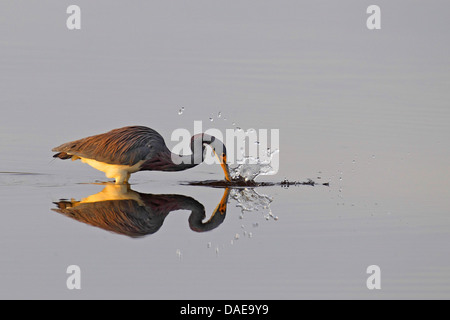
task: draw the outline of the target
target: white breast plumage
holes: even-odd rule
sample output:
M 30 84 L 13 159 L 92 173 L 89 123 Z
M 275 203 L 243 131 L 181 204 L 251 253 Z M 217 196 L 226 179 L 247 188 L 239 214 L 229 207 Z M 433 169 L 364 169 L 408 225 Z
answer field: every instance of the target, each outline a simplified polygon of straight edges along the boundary
M 94 168 L 105 173 L 106 177 L 115 179 L 116 183 L 120 184 L 127 183 L 129 178 L 132 173 L 139 171 L 142 165 L 146 161 L 142 160 L 134 164 L 136 165 L 131 166 L 127 165 L 120 165 L 110 164 L 98 161 L 93 159 L 85 158 L 80 157 L 82 162 L 88 164 Z

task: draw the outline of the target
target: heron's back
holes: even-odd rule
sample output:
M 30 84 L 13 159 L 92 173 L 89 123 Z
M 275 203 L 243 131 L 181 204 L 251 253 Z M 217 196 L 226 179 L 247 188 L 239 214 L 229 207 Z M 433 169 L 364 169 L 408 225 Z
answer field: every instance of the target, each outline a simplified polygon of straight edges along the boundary
M 89 159 L 93 159 L 97 161 L 112 164 L 128 165 L 132 166 L 142 160 L 145 160 L 167 148 L 161 135 L 153 129 L 143 126 L 130 126 L 112 130 L 106 133 L 100 134 L 69 142 L 52 149 L 52 151 Z

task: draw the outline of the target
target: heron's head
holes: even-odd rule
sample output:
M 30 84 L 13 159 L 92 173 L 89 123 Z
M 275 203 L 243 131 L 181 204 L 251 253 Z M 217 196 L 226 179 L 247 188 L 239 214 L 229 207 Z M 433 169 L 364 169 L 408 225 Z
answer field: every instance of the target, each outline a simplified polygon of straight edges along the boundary
M 201 154 L 202 156 L 201 160 L 203 162 L 206 156 L 206 146 L 210 145 L 215 155 L 218 159 L 221 165 L 225 175 L 225 179 L 228 181 L 231 181 L 229 170 L 227 162 L 226 148 L 223 142 L 213 136 L 203 133 L 195 135 L 191 137 L 191 149 L 194 154 Z

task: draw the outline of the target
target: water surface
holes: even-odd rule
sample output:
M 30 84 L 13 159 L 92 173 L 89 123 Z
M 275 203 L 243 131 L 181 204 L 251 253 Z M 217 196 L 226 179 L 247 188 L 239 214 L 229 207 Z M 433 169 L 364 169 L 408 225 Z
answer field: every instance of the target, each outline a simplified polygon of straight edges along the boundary
M 75 33 L 65 28 L 66 3 L 1 2 L 0 7 L 0 194 L 2 222 L 0 226 L 0 298 L 258 299 L 353 298 L 450 298 L 449 218 L 450 156 L 447 139 L 450 135 L 449 60 L 447 2 L 435 0 L 431 6 L 418 1 L 377 2 L 382 9 L 382 30 L 371 32 L 365 26 L 366 4 L 356 1 L 333 2 L 245 1 L 234 4 L 205 1 L 182 3 L 111 4 L 104 1 L 77 1 L 82 10 L 82 29 Z M 175 210 L 166 215 L 157 231 L 133 238 L 54 212 L 60 199 L 78 201 L 103 191 L 105 175 L 79 162 L 53 160 L 50 149 L 62 143 L 135 123 L 152 127 L 163 135 L 169 148 L 177 144 L 169 139 L 175 128 L 193 129 L 194 120 L 202 120 L 204 128 L 280 129 L 280 170 L 276 176 L 260 176 L 255 181 L 274 185 L 230 191 L 225 218 L 211 230 L 199 233 L 189 226 L 190 209 Z M 221 167 L 202 165 L 188 171 L 175 173 L 142 172 L 134 174 L 130 181 L 133 192 L 148 195 L 174 195 L 204 206 L 207 221 L 223 197 L 224 189 L 186 183 L 222 179 Z M 68 290 L 66 268 L 75 263 L 82 271 L 82 290 Z M 381 268 L 382 290 L 367 290 L 367 266 L 376 264 Z M 281 185 L 283 181 L 314 181 L 325 185 Z

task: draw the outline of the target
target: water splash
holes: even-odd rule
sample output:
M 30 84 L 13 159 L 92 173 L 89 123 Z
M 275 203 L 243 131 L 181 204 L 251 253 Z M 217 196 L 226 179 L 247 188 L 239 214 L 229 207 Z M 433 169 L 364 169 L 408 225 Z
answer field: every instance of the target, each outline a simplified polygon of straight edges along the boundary
M 273 200 L 273 198 L 267 195 L 258 193 L 254 188 L 246 188 L 242 189 L 232 189 L 229 196 L 237 202 L 236 207 L 241 208 L 241 213 L 255 211 L 266 210 L 270 209 L 270 205 Z
M 233 180 L 239 180 L 250 181 L 255 180 L 258 176 L 263 175 L 271 175 L 276 173 L 276 169 L 272 165 L 274 157 L 278 154 L 279 150 L 272 151 L 268 148 L 267 157 L 257 158 L 249 156 L 243 156 L 243 159 L 237 160 L 238 166 L 230 168 L 230 174 Z
M 231 178 L 236 181 L 252 181 L 261 175 L 273 175 L 277 173 L 278 169 L 278 157 L 279 149 L 272 150 L 267 145 L 267 141 L 263 140 L 264 141 L 259 140 L 255 129 L 251 128 L 245 131 L 234 122 L 233 121 L 233 126 L 235 126 L 235 130 L 244 134 L 242 142 L 236 158 L 237 167 L 229 166 L 230 174 Z M 245 154 L 247 149 L 251 155 Z

